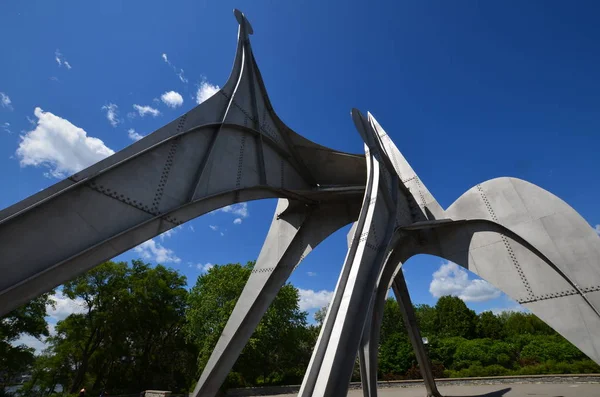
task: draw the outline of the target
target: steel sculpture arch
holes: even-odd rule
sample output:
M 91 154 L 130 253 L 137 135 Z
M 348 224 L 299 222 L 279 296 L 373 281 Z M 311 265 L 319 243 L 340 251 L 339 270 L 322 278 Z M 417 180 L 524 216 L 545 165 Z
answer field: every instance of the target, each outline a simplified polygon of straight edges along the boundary
M 192 395 L 214 397 L 264 313 L 293 270 L 314 247 L 345 224 L 355 222 L 348 236 L 348 252 L 325 320 L 301 387 L 300 396 L 337 396 L 346 393 L 355 357 L 359 353 L 364 394 L 373 397 L 377 395 L 377 350 L 384 300 L 390 286 L 394 290 L 430 396 L 439 396 L 419 334 L 406 285 L 400 267 L 410 257 L 423 252 L 451 260 L 486 279 L 540 317 L 590 357 L 600 364 L 600 239 L 582 217 L 559 198 L 530 183 L 513 178 L 498 178 L 475 186 L 444 211 L 373 116 L 352 110 L 352 119 L 365 144 L 365 156 L 335 151 L 307 140 L 288 128 L 274 112 L 249 43 L 253 30 L 243 13 L 234 11 L 239 27 L 237 49 L 232 72 L 223 88 L 196 108 L 118 153 L 0 212 L 0 316 L 38 295 L 151 238 L 193 218 L 229 204 L 269 197 L 280 197 L 266 240 L 250 277 Z

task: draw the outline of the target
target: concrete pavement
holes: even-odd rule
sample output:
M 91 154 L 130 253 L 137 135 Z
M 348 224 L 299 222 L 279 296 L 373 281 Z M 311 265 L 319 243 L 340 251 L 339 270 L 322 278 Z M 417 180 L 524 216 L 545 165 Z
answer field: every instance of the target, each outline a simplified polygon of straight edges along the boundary
M 439 386 L 440 393 L 446 397 L 528 397 L 532 396 L 547 397 L 595 397 L 600 396 L 600 384 L 593 384 L 589 383 L 581 384 L 559 384 L 539 383 L 537 384 L 508 384 L 486 385 L 465 385 Z M 378 395 L 382 397 L 426 397 L 426 387 L 410 387 L 406 388 L 396 387 L 391 388 L 382 388 L 378 390 Z M 362 390 L 350 390 L 347 397 L 363 397 Z M 296 397 L 296 394 L 284 394 L 276 397 Z

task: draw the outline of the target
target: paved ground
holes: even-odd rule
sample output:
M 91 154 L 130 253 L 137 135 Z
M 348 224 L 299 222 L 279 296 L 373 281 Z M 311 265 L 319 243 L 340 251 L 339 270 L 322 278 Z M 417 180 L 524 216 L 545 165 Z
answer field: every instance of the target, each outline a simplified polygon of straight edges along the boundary
M 532 396 L 549 397 L 596 397 L 600 396 L 600 384 L 565 384 L 567 383 L 555 384 L 508 384 L 465 386 L 440 386 L 439 389 L 443 396 L 452 397 L 528 397 Z M 426 392 L 424 387 L 399 388 L 395 387 L 393 388 L 382 388 L 378 390 L 378 395 L 382 397 L 426 397 Z M 348 393 L 348 397 L 363 397 L 362 390 L 352 390 Z M 284 394 L 276 397 L 296 397 L 296 394 Z

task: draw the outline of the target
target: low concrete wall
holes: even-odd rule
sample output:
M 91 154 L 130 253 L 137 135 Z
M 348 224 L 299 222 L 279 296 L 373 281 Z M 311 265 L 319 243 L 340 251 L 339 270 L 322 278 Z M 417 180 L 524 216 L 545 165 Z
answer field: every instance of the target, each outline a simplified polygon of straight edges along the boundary
M 437 385 L 468 384 L 485 384 L 508 383 L 533 383 L 537 382 L 544 383 L 600 383 L 600 374 L 560 374 L 558 375 L 529 375 L 494 377 L 453 378 L 444 378 L 436 379 Z M 278 386 L 247 388 L 231 389 L 224 394 L 232 397 L 263 396 L 285 394 L 299 393 L 300 385 L 291 385 L 287 386 Z M 408 387 L 423 386 L 423 380 L 401 380 L 399 381 L 382 381 L 378 382 L 378 388 Z M 351 382 L 349 389 L 361 389 L 361 383 L 359 382 Z
M 171 391 L 148 390 L 147 390 L 146 389 L 144 396 L 147 397 L 168 397 L 172 395 Z

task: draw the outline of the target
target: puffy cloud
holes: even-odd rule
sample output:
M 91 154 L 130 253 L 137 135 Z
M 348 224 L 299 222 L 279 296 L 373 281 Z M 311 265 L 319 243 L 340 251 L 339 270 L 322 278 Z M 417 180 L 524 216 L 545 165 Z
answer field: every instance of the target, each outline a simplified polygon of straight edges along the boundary
M 101 109 L 106 111 L 106 117 L 109 122 L 112 126 L 112 127 L 116 127 L 120 122 L 118 118 L 118 107 L 116 104 L 110 103 L 108 105 L 104 105 Z
M 243 203 L 233 204 L 222 208 L 217 211 L 219 211 L 227 213 L 230 213 L 239 217 L 240 218 L 245 218 L 249 216 L 249 213 L 247 203 Z M 241 224 L 241 219 L 240 222 Z
M 183 97 L 178 93 L 174 91 L 168 91 L 170 92 L 165 92 L 161 97 L 162 102 L 166 104 L 168 106 L 172 108 L 180 107 L 183 103 Z
M 600 236 L 600 224 L 596 225 L 595 229 L 596 233 Z
M 307 275 L 311 277 L 316 276 L 317 274 L 317 273 L 309 271 L 308 273 L 307 271 Z
M 214 265 L 210 263 L 202 264 L 200 263 L 196 265 L 196 268 L 202 272 L 202 273 L 207 272 L 211 269 Z
M 174 65 L 171 62 L 168 58 L 167 54 L 163 53 L 161 56 L 164 62 L 168 64 L 173 70 L 180 80 L 180 81 L 184 83 L 188 83 L 188 79 L 185 78 L 184 74 L 184 70 L 178 68 Z
M 217 92 L 221 88 L 217 85 L 213 85 L 205 80 L 203 80 L 198 87 L 196 95 L 196 100 L 197 104 L 200 104 L 209 98 Z
M 87 136 L 86 131 L 74 125 L 67 120 L 48 112 L 44 112 L 40 107 L 34 109 L 34 114 L 38 119 L 35 129 L 27 132 L 22 136 L 16 153 L 22 167 L 29 166 L 44 166 L 50 169 L 48 174 L 57 178 L 61 178 L 79 171 L 113 154 L 113 150 L 109 148 L 98 138 Z
M 500 315 L 504 313 L 514 313 L 519 312 L 523 313 L 527 313 L 531 312 L 527 309 L 515 303 L 512 307 L 502 308 L 494 308 L 486 310 L 486 311 L 490 311 L 494 314 L 496 315 Z
M 132 128 L 128 130 L 128 136 L 131 140 L 136 141 L 137 141 L 143 138 L 145 136 L 138 133 Z
M 46 340 L 43 336 L 38 339 L 30 335 L 26 334 L 22 334 L 18 339 L 11 343 L 13 346 L 17 346 L 24 345 L 31 348 L 35 349 L 35 354 L 40 355 L 48 346 Z
M 152 239 L 141 244 L 134 248 L 134 251 L 141 255 L 143 259 L 152 261 L 163 264 L 170 263 L 179 263 L 181 260 L 177 257 L 173 251 L 163 246 Z
M 59 289 L 51 298 L 54 302 L 54 308 L 50 305 L 47 306 L 47 314 L 53 321 L 60 321 L 72 314 L 79 314 L 87 312 L 87 306 L 84 300 L 80 298 L 72 299 L 64 295 Z
M 10 110 L 14 109 L 13 108 L 12 105 L 12 102 L 9 96 L 3 92 L 0 92 L 0 103 L 2 107 L 7 108 Z
M 218 230 L 218 226 L 214 225 L 208 225 L 210 226 L 208 227 L 214 231 Z
M 64 65 L 67 69 L 71 69 L 72 68 L 70 64 L 64 57 L 61 52 L 57 49 L 55 52 L 55 60 L 60 68 L 62 66 Z
M 54 301 L 54 305 L 48 305 L 46 308 L 49 332 L 50 336 L 56 335 L 55 327 L 57 322 L 63 320 L 72 314 L 80 314 L 87 313 L 87 306 L 84 300 L 80 298 L 72 299 L 64 295 L 60 289 L 50 298 Z M 17 340 L 12 343 L 15 347 L 23 344 L 36 350 L 36 354 L 40 354 L 44 349 L 48 347 L 47 338 L 42 336 L 38 339 L 30 335 L 23 334 Z
M 5 132 L 9 133 L 13 133 L 12 132 L 10 129 L 10 123 L 8 122 L 6 122 L 2 124 L 2 128 Z
M 134 103 L 133 107 L 138 113 L 141 117 L 143 117 L 148 114 L 152 115 L 154 117 L 160 115 L 160 111 L 149 106 L 142 106 Z
M 466 302 L 481 302 L 497 298 L 501 296 L 501 291 L 497 289 L 486 281 L 479 279 L 474 279 L 470 280 L 467 272 L 454 263 L 449 262 L 442 265 L 433 275 L 433 280 L 431 281 L 429 291 L 435 297 L 450 295 L 456 296 Z
M 159 236 L 162 242 L 166 238 L 170 238 L 180 230 L 183 228 L 183 225 L 180 225 L 167 231 L 159 235 Z
M 234 219 L 233 223 L 236 224 L 240 224 L 242 223 L 242 219 L 241 218 L 238 218 Z
M 333 291 L 322 290 L 317 292 L 311 289 L 307 290 L 299 288 L 299 295 L 300 299 L 299 306 L 300 310 L 320 309 L 319 308 L 328 306 L 333 296 Z

